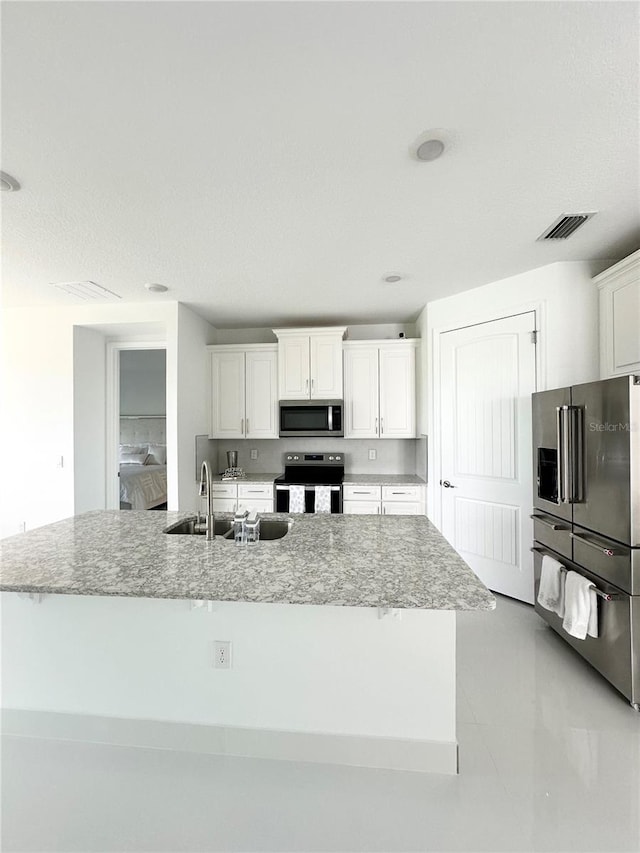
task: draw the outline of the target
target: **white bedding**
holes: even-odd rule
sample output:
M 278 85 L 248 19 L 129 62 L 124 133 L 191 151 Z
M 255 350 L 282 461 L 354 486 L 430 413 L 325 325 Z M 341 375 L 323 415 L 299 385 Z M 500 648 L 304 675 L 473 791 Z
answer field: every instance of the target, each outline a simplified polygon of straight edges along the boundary
M 133 510 L 146 510 L 163 503 L 167 502 L 167 465 L 120 464 L 120 502 L 130 504 Z

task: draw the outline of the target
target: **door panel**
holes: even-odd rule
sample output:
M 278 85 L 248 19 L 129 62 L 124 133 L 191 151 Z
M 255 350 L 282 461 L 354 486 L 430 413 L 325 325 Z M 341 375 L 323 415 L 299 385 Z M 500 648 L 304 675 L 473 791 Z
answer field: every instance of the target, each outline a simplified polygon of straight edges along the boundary
M 378 347 L 344 349 L 345 366 L 345 438 L 377 438 L 379 433 L 378 388 Z
M 312 399 L 326 400 L 331 399 L 343 399 L 343 384 L 342 335 L 310 335 L 310 395 Z
M 532 403 L 533 437 L 533 506 L 570 522 L 572 518 L 572 504 L 560 502 L 558 477 L 561 461 L 558 443 L 558 409 L 571 405 L 571 389 L 567 387 L 533 394 Z
M 490 589 L 529 602 L 533 602 L 533 572 L 530 545 L 532 538 L 532 522 L 529 517 L 532 486 L 531 455 L 531 395 L 535 390 L 535 348 L 531 334 L 535 327 L 535 314 L 523 314 L 441 334 L 441 468 L 442 532 Z
M 572 390 L 572 404 L 583 410 L 584 474 L 584 499 L 573 506 L 573 518 L 575 523 L 615 540 L 628 544 L 640 544 L 639 542 L 632 543 L 631 520 L 631 442 L 630 383 L 630 377 L 620 377 L 603 381 L 574 386 Z
M 278 418 L 277 371 L 277 355 L 276 350 L 270 351 L 247 351 L 246 359 L 246 437 L 260 439 L 275 439 L 279 437 Z
M 380 378 L 379 382 L 380 402 L 380 438 L 415 438 L 415 351 L 414 347 L 400 348 L 396 347 L 387 349 L 381 346 L 379 356 L 379 364 Z
M 279 398 L 287 400 L 310 399 L 310 385 L 309 376 L 310 368 L 309 337 L 305 335 L 285 336 L 279 342 L 278 360 L 279 380 Z
M 211 352 L 211 426 L 210 438 L 244 438 L 245 397 L 244 366 L 245 356 L 243 352 Z

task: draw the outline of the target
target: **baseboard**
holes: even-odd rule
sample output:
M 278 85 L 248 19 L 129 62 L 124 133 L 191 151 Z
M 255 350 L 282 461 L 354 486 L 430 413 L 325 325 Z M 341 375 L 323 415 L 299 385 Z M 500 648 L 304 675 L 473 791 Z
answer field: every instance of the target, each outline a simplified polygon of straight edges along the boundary
M 269 730 L 178 722 L 123 718 L 21 709 L 2 709 L 2 733 L 6 735 L 98 743 L 119 746 L 151 748 L 235 756 L 333 764 L 453 775 L 457 773 L 457 743 L 328 733 Z

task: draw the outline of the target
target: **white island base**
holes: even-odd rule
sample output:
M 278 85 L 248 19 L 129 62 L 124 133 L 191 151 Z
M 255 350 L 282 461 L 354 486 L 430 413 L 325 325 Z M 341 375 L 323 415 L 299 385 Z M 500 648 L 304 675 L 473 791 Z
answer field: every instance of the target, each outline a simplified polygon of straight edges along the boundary
M 236 602 L 199 603 L 187 600 L 77 595 L 30 596 L 8 591 L 2 594 L 3 731 L 11 734 L 213 753 L 454 774 L 458 771 L 455 720 L 455 610 L 408 609 L 386 613 L 375 608 Z M 214 642 L 231 640 L 232 656 L 230 669 L 214 669 Z

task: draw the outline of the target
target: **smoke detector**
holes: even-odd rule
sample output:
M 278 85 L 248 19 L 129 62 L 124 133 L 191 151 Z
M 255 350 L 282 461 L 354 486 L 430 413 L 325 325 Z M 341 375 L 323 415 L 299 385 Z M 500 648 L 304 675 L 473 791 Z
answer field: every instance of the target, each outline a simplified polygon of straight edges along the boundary
M 587 212 L 589 213 L 563 214 L 556 219 L 537 239 L 539 241 L 565 239 L 574 234 L 576 230 L 587 222 L 591 218 L 596 215 L 596 212 Z

